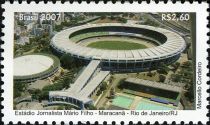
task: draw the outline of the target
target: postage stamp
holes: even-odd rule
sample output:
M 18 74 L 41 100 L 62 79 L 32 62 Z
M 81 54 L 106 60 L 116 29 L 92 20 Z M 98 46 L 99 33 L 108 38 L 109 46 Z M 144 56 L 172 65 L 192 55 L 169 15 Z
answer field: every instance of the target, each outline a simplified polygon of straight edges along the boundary
M 93 3 L 71 4 L 51 3 L 45 4 L 41 2 L 38 4 L 33 3 L 29 4 L 24 3 L 20 4 L 16 3 L 12 4 L 6 3 L 2 6 L 5 10 L 3 23 L 5 26 L 2 31 L 5 35 L 1 39 L 5 42 L 1 47 L 5 50 L 2 54 L 4 60 L 0 63 L 5 67 L 1 70 L 5 75 L 1 78 L 4 83 L 1 88 L 5 91 L 1 94 L 4 99 L 1 104 L 5 107 L 1 110 L 4 115 L 3 120 L 6 125 L 10 122 L 16 123 L 20 121 L 25 124 L 28 120 L 31 123 L 37 122 L 42 123 L 46 120 L 49 124 L 54 121 L 59 124 L 62 121 L 67 124 L 71 121 L 76 124 L 78 121 L 94 123 L 96 120 L 100 123 L 106 122 L 110 123 L 114 121 L 119 124 L 123 120 L 126 124 L 131 121 L 136 124 L 139 120 L 143 123 L 149 122 L 170 123 L 174 121 L 177 123 L 183 122 L 188 123 L 191 121 L 194 123 L 202 122 L 204 125 L 208 120 L 207 114 L 208 96 L 207 89 L 210 87 L 207 85 L 208 77 L 207 60 L 208 36 L 207 19 L 208 14 L 207 9 L 209 4 L 205 3 L 182 4 L 178 3 L 174 4 L 170 3 L 131 4 L 111 3 L 106 4 L 102 3 L 97 4 Z

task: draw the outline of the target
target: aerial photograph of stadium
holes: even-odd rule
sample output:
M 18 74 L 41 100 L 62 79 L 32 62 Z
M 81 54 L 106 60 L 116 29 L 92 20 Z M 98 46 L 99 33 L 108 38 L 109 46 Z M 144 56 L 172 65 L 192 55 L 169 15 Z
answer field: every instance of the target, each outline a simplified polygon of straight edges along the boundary
M 195 13 L 140 13 L 106 12 L 32 12 L 17 12 L 14 16 L 14 63 L 13 67 L 14 71 L 13 78 L 13 110 L 113 110 L 195 110 L 195 69 Z M 165 14 L 174 15 L 178 19 L 184 15 L 185 19 L 181 20 L 165 19 Z

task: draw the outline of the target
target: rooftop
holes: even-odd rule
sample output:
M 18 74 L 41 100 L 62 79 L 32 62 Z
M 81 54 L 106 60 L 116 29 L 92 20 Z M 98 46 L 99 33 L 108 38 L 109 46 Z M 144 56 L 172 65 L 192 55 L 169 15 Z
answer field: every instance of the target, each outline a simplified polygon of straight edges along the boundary
M 54 61 L 52 58 L 44 55 L 24 55 L 26 56 L 21 56 L 14 59 L 14 76 L 24 76 L 36 74 L 46 71 L 48 69 L 53 65 Z
M 96 59 L 118 60 L 140 60 L 158 58 L 162 58 L 162 57 L 174 55 L 182 52 L 185 48 L 185 42 L 183 38 L 179 35 L 178 34 L 168 30 L 156 27 L 149 26 L 145 25 L 129 24 L 109 23 L 105 23 L 103 24 L 89 24 L 75 27 L 64 30 L 58 33 L 53 37 L 51 45 L 55 48 L 75 55 L 87 58 Z M 91 48 L 79 45 L 69 39 L 69 35 L 74 32 L 80 30 L 88 28 L 98 27 L 102 27 L 100 26 L 116 26 L 140 28 L 148 29 L 154 31 L 158 32 L 166 36 L 167 37 L 167 41 L 163 44 L 155 47 L 145 49 L 129 50 L 103 50 L 101 49 Z M 130 36 L 132 35 L 136 36 L 139 34 L 125 33 Z M 112 32 L 108 33 L 112 35 Z
M 137 84 L 150 87 L 154 88 L 158 88 L 159 89 L 171 91 L 180 93 L 180 91 L 181 93 L 183 89 L 180 87 L 169 85 L 162 83 L 152 81 L 140 79 L 134 78 L 128 78 L 124 81 L 127 82 Z
M 94 73 L 100 62 L 101 61 L 93 60 L 92 60 L 80 75 L 70 89 L 66 90 L 68 91 L 72 91 L 71 92 L 77 93 L 82 90 L 84 86 L 85 86 L 92 75 Z
M 77 79 L 73 85 L 69 89 L 62 91 L 50 91 L 49 95 L 52 96 L 70 97 L 71 97 L 84 102 L 85 103 L 91 100 L 88 96 L 93 92 L 106 77 L 109 73 L 109 71 L 100 71 L 96 73 L 97 74 L 94 74 L 98 66 L 100 63 L 100 61 L 96 60 L 92 60 L 81 74 Z M 93 76 L 92 76 L 93 74 L 95 75 Z

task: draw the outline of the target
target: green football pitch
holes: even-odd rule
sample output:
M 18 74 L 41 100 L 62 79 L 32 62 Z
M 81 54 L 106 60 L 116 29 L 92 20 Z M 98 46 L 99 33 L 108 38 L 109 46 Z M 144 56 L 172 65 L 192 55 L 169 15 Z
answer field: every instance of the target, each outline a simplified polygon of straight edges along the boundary
M 127 41 L 97 41 L 99 42 L 94 42 L 87 45 L 88 47 L 101 49 L 114 50 L 127 50 L 142 49 L 147 48 L 145 45 L 138 43 L 131 42 Z

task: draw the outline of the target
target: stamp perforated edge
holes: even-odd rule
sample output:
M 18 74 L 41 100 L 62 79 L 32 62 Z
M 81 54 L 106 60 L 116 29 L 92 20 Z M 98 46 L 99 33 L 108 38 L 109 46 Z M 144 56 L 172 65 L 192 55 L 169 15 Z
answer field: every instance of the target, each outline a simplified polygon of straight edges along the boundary
M 182 121 L 184 121 L 183 119 Z M 7 10 L 6 9 L 6 11 L 7 11 Z M 3 40 L 4 40 L 4 39 L 3 38 Z M 4 61 L 3 60 L 3 62 L 4 62 Z M 3 71 L 3 73 L 4 73 L 4 72 Z

